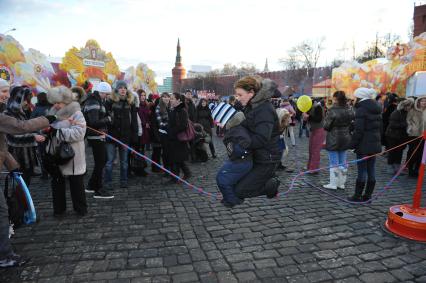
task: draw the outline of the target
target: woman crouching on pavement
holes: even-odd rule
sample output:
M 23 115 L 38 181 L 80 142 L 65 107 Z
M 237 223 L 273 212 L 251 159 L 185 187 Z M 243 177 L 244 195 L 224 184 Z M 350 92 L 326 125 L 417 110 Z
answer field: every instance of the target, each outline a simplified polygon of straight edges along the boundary
M 75 94 L 69 89 L 63 86 L 59 86 L 51 89 L 48 93 L 48 100 L 54 106 L 49 110 L 49 115 L 56 115 L 59 120 L 52 124 L 52 130 L 50 134 L 50 139 L 47 145 L 47 153 L 52 154 L 62 141 L 70 144 L 75 154 L 73 158 L 65 164 L 59 166 L 59 172 L 53 176 L 51 181 L 54 216 L 61 216 L 65 214 L 66 210 L 66 194 L 65 190 L 66 184 L 66 178 L 68 178 L 69 182 L 72 201 L 74 210 L 78 215 L 83 216 L 87 214 L 87 206 L 84 188 L 83 177 L 86 171 L 86 163 L 84 139 L 86 131 L 86 122 L 80 108 L 80 104 L 75 99 Z
M 260 77 L 248 76 L 242 78 L 235 83 L 234 87 L 236 96 L 238 100 L 244 108 L 244 114 L 246 118 L 241 125 L 247 129 L 250 135 L 251 143 L 247 149 L 253 151 L 253 167 L 250 172 L 243 177 L 235 187 L 235 195 L 241 199 L 255 197 L 265 195 L 269 198 L 275 197 L 278 192 L 279 182 L 275 176 L 275 172 L 277 167 L 280 162 L 282 153 L 279 146 L 279 138 L 280 134 L 278 117 L 276 111 L 271 103 L 271 99 L 277 88 L 277 84 L 273 81 L 269 79 L 263 79 Z

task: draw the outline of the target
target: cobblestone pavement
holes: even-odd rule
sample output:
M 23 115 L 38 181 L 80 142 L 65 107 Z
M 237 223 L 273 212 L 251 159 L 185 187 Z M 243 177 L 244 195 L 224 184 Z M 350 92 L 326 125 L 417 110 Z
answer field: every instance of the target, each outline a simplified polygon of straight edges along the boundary
M 283 198 L 268 200 L 264 197 L 246 200 L 244 204 L 233 209 L 224 208 L 220 203 L 199 195 L 181 185 L 165 185 L 166 179 L 152 173 L 146 178 L 132 178 L 129 189 L 116 189 L 114 200 L 95 200 L 88 194 L 89 214 L 80 219 L 71 212 L 72 205 L 68 201 L 68 215 L 60 221 L 53 217 L 49 182 L 41 182 L 37 177 L 31 186 L 40 222 L 20 229 L 12 240 L 17 252 L 32 259 L 29 263 L 19 268 L 0 270 L 0 282 L 255 282 L 426 282 L 426 245 L 394 237 L 382 229 L 390 205 L 411 202 L 416 182 L 404 176 L 399 178 L 391 189 L 371 205 L 357 206 L 343 203 L 299 181 L 294 191 Z M 220 140 L 215 139 L 219 157 L 204 164 L 190 164 L 194 175 L 192 182 L 212 192 L 216 192 L 215 173 L 226 156 Z M 386 168 L 384 158 L 379 157 L 377 166 L 379 190 L 391 177 Z M 307 158 L 307 139 L 297 139 L 298 158 L 304 165 Z M 346 191 L 335 192 L 340 196 L 349 195 L 353 192 L 355 168 L 351 166 Z M 281 190 L 285 190 L 295 174 L 282 171 L 278 173 L 282 182 Z M 328 172 L 305 178 L 313 183 L 322 184 L 328 181 Z M 289 167 L 295 166 L 294 158 L 290 154 Z M 324 151 L 321 164 L 328 164 Z M 426 198 L 423 194 L 422 205 L 426 206 Z

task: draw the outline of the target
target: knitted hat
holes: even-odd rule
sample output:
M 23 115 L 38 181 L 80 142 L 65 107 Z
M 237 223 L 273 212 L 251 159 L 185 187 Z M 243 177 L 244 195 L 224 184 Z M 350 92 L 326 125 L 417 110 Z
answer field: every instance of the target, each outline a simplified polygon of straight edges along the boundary
M 124 80 L 120 80 L 116 82 L 115 86 L 115 90 L 117 90 L 123 87 L 127 89 L 127 84 Z
M 362 87 L 358 88 L 357 88 L 354 93 L 354 96 L 361 99 L 374 99 L 376 95 L 376 91 L 373 89 Z
M 64 86 L 58 86 L 60 87 L 56 87 L 49 89 L 47 96 L 48 101 L 52 104 L 59 103 L 69 104 L 74 101 L 76 100 L 74 99 L 73 98 L 73 94 L 70 89 Z
M 112 91 L 112 89 L 110 85 L 106 82 L 100 82 L 95 88 L 94 90 L 99 92 L 102 93 L 111 93 Z
M 226 125 L 226 124 L 231 117 L 236 113 L 236 110 L 229 104 L 222 102 L 213 109 L 212 114 L 213 120 L 217 123 L 224 125 Z
M 240 125 L 245 119 L 244 113 L 242 112 L 237 112 L 230 118 L 226 124 L 226 129 L 229 129 L 236 126 Z
M 5 80 L 0 78 L 0 89 L 6 87 L 10 87 L 9 82 Z

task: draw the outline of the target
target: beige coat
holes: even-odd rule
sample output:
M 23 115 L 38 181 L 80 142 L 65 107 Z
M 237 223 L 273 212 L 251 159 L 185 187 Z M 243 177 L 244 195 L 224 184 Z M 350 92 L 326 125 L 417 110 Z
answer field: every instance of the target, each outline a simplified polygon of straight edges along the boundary
M 409 136 L 414 137 L 421 136 L 426 129 L 426 110 L 421 111 L 420 106 L 420 99 L 426 99 L 422 97 L 415 100 L 414 107 L 414 108 L 409 111 L 407 115 L 407 122 L 408 126 L 407 128 L 407 132 Z
M 82 113 L 78 102 L 72 102 L 58 111 L 52 108 L 49 114 L 54 114 L 58 116 L 59 120 L 52 124 L 52 128 L 57 129 L 56 135 L 48 142 L 47 149 L 52 154 L 60 142 L 63 141 L 70 143 L 75 153 L 74 158 L 64 165 L 59 166 L 61 172 L 64 176 L 75 175 L 83 175 L 86 171 L 86 162 L 84 138 L 86 131 L 86 122 Z M 76 123 L 70 123 L 69 118 Z
M 11 135 L 29 133 L 43 129 L 49 127 L 49 121 L 44 117 L 40 117 L 24 121 L 18 120 L 13 117 L 4 114 L 0 114 L 0 172 L 3 168 L 3 163 L 9 171 L 19 168 L 19 165 L 8 151 L 8 149 L 5 134 L 13 134 Z

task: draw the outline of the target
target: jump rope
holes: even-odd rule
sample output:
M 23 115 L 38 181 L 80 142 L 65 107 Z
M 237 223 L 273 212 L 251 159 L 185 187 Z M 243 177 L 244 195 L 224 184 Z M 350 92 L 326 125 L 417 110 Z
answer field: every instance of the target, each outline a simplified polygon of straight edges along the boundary
M 303 177 L 303 182 L 308 185 L 340 201 L 350 204 L 368 204 L 383 194 L 388 189 L 401 173 L 419 148 L 422 142 L 420 142 L 406 162 L 400 168 L 394 176 L 387 182 L 385 186 L 374 195 L 370 200 L 363 202 L 354 202 L 338 196 L 328 191 L 318 187 L 305 180 L 304 176 L 308 174 L 343 166 L 347 167 L 348 165 L 364 161 L 374 157 L 379 156 L 408 144 L 424 137 L 422 135 L 401 144 L 376 154 L 366 156 L 360 159 L 356 159 L 345 163 L 332 166 L 327 166 L 312 170 L 303 171 L 299 170 L 299 173 L 293 178 L 289 188 L 285 191 L 277 194 L 276 198 L 282 197 L 286 195 L 294 189 L 295 183 L 300 177 Z M 215 200 L 221 200 L 223 196 L 219 193 L 208 192 L 201 188 L 190 183 L 163 166 L 137 151 L 133 148 L 114 137 L 106 133 L 87 126 L 86 127 L 90 130 L 106 137 L 110 139 L 129 151 L 130 153 L 142 158 L 152 164 L 153 164 L 163 171 L 170 175 L 179 182 L 185 185 L 190 189 L 199 194 Z M 296 149 L 296 164 L 299 164 L 299 159 Z

